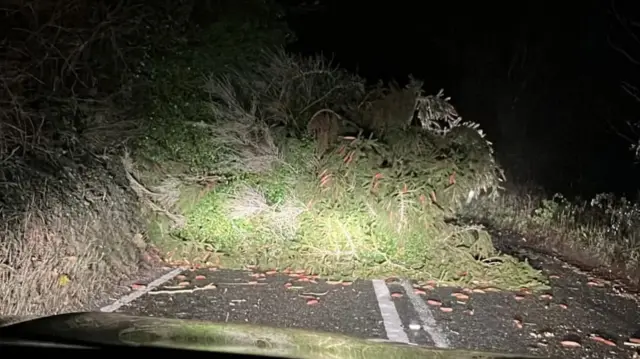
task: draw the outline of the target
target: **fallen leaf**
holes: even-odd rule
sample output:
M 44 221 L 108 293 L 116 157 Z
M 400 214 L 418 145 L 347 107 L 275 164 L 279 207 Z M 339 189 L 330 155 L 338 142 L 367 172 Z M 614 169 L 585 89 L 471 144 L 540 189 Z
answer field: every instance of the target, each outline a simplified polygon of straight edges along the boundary
M 441 306 L 442 304 L 442 302 L 434 299 L 429 299 L 428 301 L 427 299 L 427 304 L 434 306 Z
M 518 329 L 522 329 L 523 328 L 523 324 L 521 320 L 516 318 L 516 319 L 513 320 L 513 321 L 515 325 Z
M 598 335 L 592 335 L 591 338 L 593 340 L 600 343 L 610 346 L 616 346 L 616 343 L 610 340 L 604 338 Z
M 70 280 L 69 276 L 65 274 L 61 274 L 58 278 L 58 285 L 63 286 L 65 286 L 69 284 L 71 280 Z
M 469 298 L 469 296 L 465 294 L 457 292 L 455 292 L 450 295 L 462 301 L 467 301 Z
M 565 340 L 560 342 L 561 345 L 568 348 L 572 348 L 581 347 L 581 344 L 575 341 L 567 340 Z

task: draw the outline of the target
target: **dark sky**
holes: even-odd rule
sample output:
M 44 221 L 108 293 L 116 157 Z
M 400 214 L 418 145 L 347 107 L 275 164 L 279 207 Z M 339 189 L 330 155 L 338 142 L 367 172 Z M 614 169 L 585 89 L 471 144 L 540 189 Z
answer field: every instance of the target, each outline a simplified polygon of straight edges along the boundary
M 627 121 L 638 118 L 640 107 L 621 91 L 620 82 L 625 78 L 640 84 L 639 69 L 610 47 L 608 37 L 629 49 L 636 47 L 640 59 L 640 43 L 634 44 L 611 15 L 613 6 L 625 17 L 638 21 L 638 2 L 597 0 L 581 1 L 484 1 L 399 1 L 377 2 L 320 0 L 322 10 L 312 15 L 291 18 L 291 24 L 300 40 L 291 50 L 307 53 L 322 52 L 343 66 L 373 80 L 394 78 L 402 82 L 410 73 L 425 80 L 425 91 L 434 93 L 443 87 L 463 116 L 482 125 L 496 144 L 500 161 L 514 175 L 540 183 L 552 191 L 574 190 L 589 193 L 603 191 L 635 192 L 639 178 L 626 144 L 611 128 L 611 123 L 621 129 Z M 518 98 L 518 110 L 508 112 L 514 98 Z M 614 179 L 608 172 L 625 174 Z
M 475 61 L 463 58 L 463 48 L 472 51 L 485 50 L 485 58 L 490 52 L 506 65 L 513 43 L 525 40 L 534 44 L 544 44 L 546 53 L 555 63 L 569 65 L 579 61 L 580 66 L 597 66 L 606 44 L 606 36 L 609 19 L 606 13 L 607 1 L 585 1 L 578 7 L 557 7 L 561 1 L 497 2 L 477 2 L 465 1 L 427 2 L 421 1 L 369 2 L 365 5 L 358 6 L 359 1 L 327 1 L 322 13 L 302 18 L 294 27 L 309 51 L 319 49 L 337 54 L 338 60 L 349 66 L 358 61 L 362 70 L 373 75 L 377 72 L 392 75 L 406 71 L 418 71 L 423 68 L 424 75 L 434 76 L 428 67 L 437 66 L 454 72 L 458 67 L 467 65 L 459 61 Z

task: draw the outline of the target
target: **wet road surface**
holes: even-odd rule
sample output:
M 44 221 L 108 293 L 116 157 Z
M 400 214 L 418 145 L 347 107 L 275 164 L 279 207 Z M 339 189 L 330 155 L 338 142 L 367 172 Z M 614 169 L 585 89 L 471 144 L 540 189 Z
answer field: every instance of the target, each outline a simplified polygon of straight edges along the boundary
M 543 268 L 552 281 L 552 289 L 545 293 L 501 292 L 490 288 L 474 289 L 439 287 L 434 283 L 411 283 L 397 279 L 332 282 L 292 271 L 277 272 L 273 271 L 209 269 L 169 269 L 162 277 L 131 284 L 131 293 L 101 310 L 138 315 L 224 322 L 247 323 L 269 326 L 298 328 L 340 333 L 363 338 L 374 338 L 446 348 L 464 348 L 564 358 L 639 358 L 640 338 L 640 308 L 636 297 L 624 293 L 614 284 L 591 278 L 560 262 L 546 258 Z

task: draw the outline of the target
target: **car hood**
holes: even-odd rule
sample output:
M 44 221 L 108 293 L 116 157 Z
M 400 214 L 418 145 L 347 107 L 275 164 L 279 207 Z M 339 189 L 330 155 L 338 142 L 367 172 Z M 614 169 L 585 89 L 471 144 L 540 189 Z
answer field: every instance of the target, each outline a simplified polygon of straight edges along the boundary
M 88 312 L 65 314 L 16 322 L 0 325 L 0 338 L 6 338 L 26 340 L 45 340 L 58 343 L 71 344 L 143 345 L 148 346 L 264 355 L 277 357 L 318 359 L 323 358 L 394 358 L 398 359 L 453 358 L 535 358 L 529 356 L 491 353 L 452 349 L 436 349 L 421 346 L 355 338 L 342 335 L 296 329 L 267 327 L 252 325 L 208 322 L 202 321 L 133 316 L 115 313 Z

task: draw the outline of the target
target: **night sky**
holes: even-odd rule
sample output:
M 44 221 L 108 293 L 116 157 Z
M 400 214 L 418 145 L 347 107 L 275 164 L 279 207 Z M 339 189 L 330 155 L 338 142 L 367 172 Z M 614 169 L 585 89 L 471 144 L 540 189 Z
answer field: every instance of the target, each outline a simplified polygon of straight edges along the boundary
M 444 2 L 410 1 L 373 2 L 320 0 L 314 12 L 291 11 L 289 21 L 299 40 L 289 50 L 306 54 L 321 52 L 344 68 L 358 72 L 371 81 L 395 79 L 402 84 L 410 73 L 425 81 L 425 91 L 434 94 L 443 87 L 464 119 L 480 123 L 495 144 L 498 158 L 512 182 L 541 186 L 551 192 L 588 196 L 598 192 L 636 193 L 640 177 L 627 143 L 611 128 L 626 130 L 625 122 L 640 118 L 640 106 L 621 90 L 620 83 L 624 80 L 640 84 L 640 66 L 635 66 L 609 45 L 610 41 L 640 56 L 640 45 L 624 32 L 612 13 L 612 8 L 629 20 L 639 21 L 638 6 L 632 1 L 599 1 L 566 2 L 558 1 L 495 2 L 448 1 Z M 300 0 L 282 1 L 289 4 L 300 4 Z

